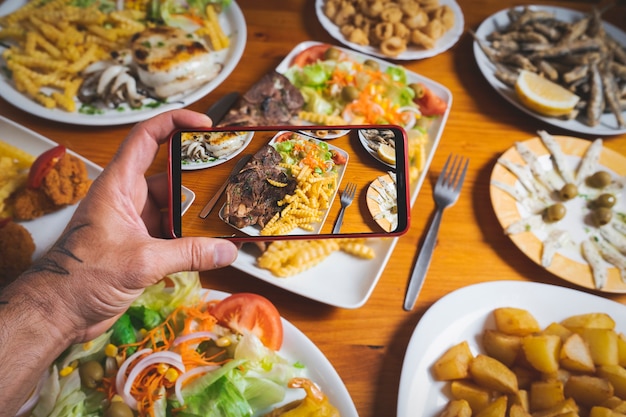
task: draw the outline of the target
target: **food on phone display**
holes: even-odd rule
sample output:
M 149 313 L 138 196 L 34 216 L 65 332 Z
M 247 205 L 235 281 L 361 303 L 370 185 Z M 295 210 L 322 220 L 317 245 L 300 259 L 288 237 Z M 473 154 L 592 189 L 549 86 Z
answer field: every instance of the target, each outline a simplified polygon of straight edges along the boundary
M 447 349 L 433 365 L 432 372 L 435 379 L 449 383 L 450 400 L 440 415 L 445 416 L 494 415 L 512 417 L 571 415 L 607 416 L 623 414 L 626 409 L 626 351 L 626 336 L 617 330 L 614 318 L 603 312 L 586 313 L 569 317 L 541 328 L 537 319 L 526 309 L 514 307 L 500 307 L 492 312 L 496 328 L 487 328 L 477 338 L 481 341 L 482 351 L 473 352 L 468 341 L 461 341 Z
M 290 81 L 277 71 L 272 71 L 266 74 L 245 93 L 219 124 L 221 126 L 268 126 L 301 124 L 297 121 L 297 115 L 304 103 L 303 97 L 299 90 L 292 85 Z
M 181 135 L 181 160 L 182 164 L 204 162 L 210 161 L 229 156 L 241 148 L 246 140 L 245 132 L 183 132 Z
M 33 253 L 35 249 L 35 245 L 31 234 L 21 225 L 7 218 L 0 219 L 0 287 L 7 284 L 16 278 L 30 266 Z
M 601 13 L 596 7 L 588 14 L 575 21 L 565 21 L 558 19 L 552 12 L 525 7 L 509 10 L 510 21 L 508 25 L 501 25 L 485 39 L 475 39 L 486 56 L 495 66 L 495 76 L 503 83 L 514 89 L 523 70 L 538 74 L 550 81 L 558 84 L 580 98 L 571 111 L 561 117 L 568 119 L 576 119 L 589 126 L 595 126 L 604 112 L 611 112 L 615 117 L 615 128 L 625 127 L 623 109 L 619 104 L 621 89 L 626 81 L 626 53 L 623 47 L 603 29 Z M 568 106 L 559 106 L 556 110 L 566 110 Z M 548 100 L 545 108 L 552 110 Z
M 228 41 L 219 24 L 216 10 L 227 5 L 228 1 L 221 2 L 203 1 L 198 2 L 138 1 L 132 7 L 124 8 L 124 2 L 83 2 L 79 4 L 68 0 L 51 2 L 30 2 L 13 12 L 0 18 L 0 38 L 12 47 L 5 49 L 2 55 L 16 89 L 46 108 L 57 108 L 70 112 L 96 113 L 103 108 L 115 108 L 152 106 L 207 83 L 219 73 L 222 64 L 217 63 L 214 52 L 228 46 Z
M 390 129 L 363 129 L 358 132 L 364 140 L 365 138 L 365 145 L 370 149 L 385 163 L 395 166 L 395 134 Z
M 171 274 L 167 279 L 146 289 L 142 294 L 108 331 L 90 342 L 74 345 L 56 360 L 41 379 L 40 388 L 34 392 L 20 414 L 30 411 L 34 415 L 79 415 L 108 416 L 115 411 L 140 417 L 164 415 L 206 416 L 210 415 L 253 416 L 281 405 L 292 388 L 302 387 L 313 390 L 306 378 L 307 370 L 296 358 L 286 358 L 280 352 L 283 330 L 280 315 L 269 300 L 254 294 L 233 294 L 221 300 L 212 300 L 210 291 L 203 294 L 198 272 Z M 312 400 L 304 397 L 302 404 L 307 408 Z M 327 410 L 333 406 L 320 406 L 319 410 Z
M 263 249 L 263 253 L 257 259 L 257 266 L 268 270 L 276 277 L 285 278 L 293 276 L 312 268 L 325 260 L 334 253 L 340 251 L 365 260 L 372 259 L 376 256 L 373 248 L 367 244 L 368 240 L 364 238 L 343 238 L 339 239 L 295 240 L 274 241 Z
M 266 145 L 253 155 L 243 169 L 230 180 L 225 192 L 227 197 L 227 201 L 224 208 L 224 218 L 231 224 L 239 228 L 254 225 L 265 226 L 281 209 L 278 202 L 288 194 L 293 192 L 296 186 L 295 178 L 290 178 L 279 165 L 282 160 L 281 156 L 272 146 Z
M 541 260 L 542 266 L 549 267 L 560 248 L 577 248 L 591 268 L 595 289 L 602 289 L 606 284 L 609 266 L 615 266 L 619 271 L 622 282 L 626 282 L 626 224 L 623 213 L 623 204 L 616 206 L 623 199 L 626 179 L 609 172 L 599 163 L 603 145 L 601 138 L 590 142 L 584 154 L 576 166 L 571 166 L 567 156 L 557 138 L 544 131 L 538 131 L 539 138 L 549 153 L 549 164 L 543 164 L 541 159 L 523 142 L 515 143 L 515 150 L 526 164 L 522 165 L 501 156 L 497 162 L 515 176 L 517 184 L 513 186 L 492 180 L 492 185 L 500 189 L 516 200 L 520 218 L 505 226 L 505 234 L 515 234 L 529 232 L 543 234 Z M 575 229 L 566 225 L 567 218 L 581 225 Z
M 39 155 L 30 168 L 27 182 L 13 193 L 7 200 L 7 204 L 10 208 L 12 217 L 17 220 L 31 220 L 76 203 L 85 196 L 92 182 L 89 178 L 85 164 L 82 160 L 75 156 L 67 153 L 64 146 L 59 145 Z
M 387 2 L 380 0 L 366 2 L 355 0 L 348 1 L 342 0 L 325 0 L 323 7 L 324 14 L 335 24 L 348 42 L 366 46 L 370 45 L 378 48 L 383 55 L 393 58 L 403 53 L 410 47 L 429 49 L 434 48 L 438 39 L 454 26 L 455 20 L 454 12 L 450 6 L 440 4 L 439 0 L 410 0 L 399 2 Z
M 367 195 L 367 204 L 374 219 L 385 231 L 389 232 L 397 228 L 398 218 L 398 209 L 396 180 L 396 176 L 394 172 L 388 172 L 387 175 L 381 176 L 371 183 Z

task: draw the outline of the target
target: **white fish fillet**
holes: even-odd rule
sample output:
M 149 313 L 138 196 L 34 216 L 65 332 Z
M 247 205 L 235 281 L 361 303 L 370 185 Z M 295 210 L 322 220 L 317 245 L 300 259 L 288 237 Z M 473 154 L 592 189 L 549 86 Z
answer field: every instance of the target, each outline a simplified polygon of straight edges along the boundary
M 530 198 L 528 194 L 523 195 L 519 189 L 497 180 L 492 180 L 491 184 L 505 192 L 515 199 L 519 203 L 525 207 L 529 212 L 534 213 L 539 213 L 546 209 L 546 205 L 537 200 Z
M 602 148 L 603 143 L 602 139 L 598 138 L 591 143 L 581 161 L 576 174 L 576 184 L 582 184 L 588 176 L 592 175 L 596 171 L 599 158 Z
M 552 135 L 541 129 L 538 134 L 544 144 L 550 153 L 553 162 L 557 170 L 565 182 L 566 183 L 575 183 L 575 180 L 573 172 L 568 165 L 564 154 L 559 144 Z
M 606 266 L 602 261 L 602 256 L 596 246 L 592 243 L 591 239 L 585 240 L 581 243 L 581 247 L 583 256 L 587 261 L 591 267 L 594 284 L 596 289 L 601 289 L 605 286 L 608 274 Z
M 544 223 L 541 214 L 535 214 L 525 218 L 523 218 L 513 223 L 506 228 L 505 231 L 506 234 L 516 234 L 533 230 L 535 230 L 543 226 Z
M 600 253 L 603 259 L 614 266 L 619 270 L 622 281 L 626 283 L 626 258 L 614 247 L 609 243 L 603 239 L 599 237 L 590 239 L 596 247 Z
M 497 161 L 515 175 L 522 185 L 529 193 L 537 196 L 540 200 L 547 201 L 548 197 L 548 191 L 534 180 L 533 176 L 528 167 L 516 164 L 507 159 L 499 158 Z
M 551 191 L 558 191 L 563 187 L 564 183 L 558 177 L 552 176 L 544 169 L 536 154 L 534 154 L 523 142 L 516 142 L 515 145 L 517 151 L 524 160 L 535 178 L 538 181 L 547 189 Z
M 543 247 L 541 261 L 542 266 L 549 267 L 551 264 L 555 254 L 556 254 L 557 250 L 564 246 L 567 241 L 569 237 L 568 232 L 561 230 L 554 230 L 549 233 L 547 238 L 543 242 Z
M 614 228 L 610 225 L 606 225 L 599 228 L 600 233 L 605 240 L 617 250 L 626 256 L 626 236 L 621 233 Z

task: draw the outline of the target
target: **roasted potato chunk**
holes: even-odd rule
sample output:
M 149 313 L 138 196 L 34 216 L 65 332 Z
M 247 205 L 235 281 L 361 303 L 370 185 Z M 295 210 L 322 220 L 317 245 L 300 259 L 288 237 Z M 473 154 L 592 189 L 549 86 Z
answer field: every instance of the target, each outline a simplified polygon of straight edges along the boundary
M 486 355 L 479 354 L 470 362 L 469 371 L 473 379 L 478 385 L 501 393 L 512 394 L 518 391 L 517 377 L 511 370 L 499 361 Z
M 611 383 L 614 388 L 615 394 L 622 399 L 626 400 L 626 369 L 618 365 L 604 365 L 599 367 L 597 373 L 600 377 L 605 378 Z
M 497 398 L 486 407 L 478 413 L 477 412 L 476 417 L 505 417 L 507 409 L 507 405 L 508 399 L 504 395 Z
M 483 409 L 489 404 L 491 396 L 490 390 L 478 386 L 470 382 L 464 381 L 453 381 L 450 386 L 450 390 L 453 398 L 457 400 L 464 400 L 468 402 L 473 413 L 475 413 Z
M 530 397 L 529 406 L 531 412 L 548 409 L 561 403 L 565 400 L 564 387 L 563 382 L 558 380 L 550 380 L 548 381 L 537 381 L 531 384 L 529 396 Z
M 527 336 L 522 339 L 522 348 L 526 359 L 534 369 L 546 374 L 555 373 L 559 368 L 559 357 L 561 345 L 561 340 L 559 336 L 547 334 L 539 334 L 537 335 L 531 335 Z
M 579 315 L 571 316 L 561 321 L 562 325 L 570 329 L 590 328 L 607 329 L 615 329 L 615 322 L 612 317 L 605 313 L 588 313 Z
M 616 365 L 619 363 L 618 340 L 617 334 L 613 330 L 598 328 L 584 328 L 581 333 L 581 335 L 584 340 L 589 346 L 590 352 L 594 362 L 597 365 Z
M 440 417 L 472 417 L 472 410 L 469 404 L 466 400 L 453 400 L 448 403 L 440 415 Z
M 561 348 L 559 359 L 560 365 L 564 368 L 572 371 L 589 372 L 595 372 L 595 365 L 588 345 L 578 333 L 572 333 L 564 342 Z
M 519 336 L 508 334 L 494 330 L 488 329 L 483 334 L 482 342 L 486 353 L 490 356 L 498 360 L 507 366 L 512 366 L 515 362 L 521 349 L 521 337 Z
M 613 387 L 607 379 L 586 375 L 573 375 L 567 381 L 564 388 L 564 392 L 567 397 L 572 398 L 579 404 L 589 407 L 600 405 L 613 396 L 614 392 Z
M 464 341 L 448 349 L 433 365 L 433 373 L 436 379 L 442 381 L 460 379 L 466 378 L 469 373 L 468 369 L 470 361 L 474 358 L 468 343 Z
M 538 322 L 532 314 L 526 310 L 520 308 L 504 307 L 495 309 L 493 314 L 495 319 L 497 329 L 504 333 L 512 335 L 523 336 L 538 332 L 541 330 Z

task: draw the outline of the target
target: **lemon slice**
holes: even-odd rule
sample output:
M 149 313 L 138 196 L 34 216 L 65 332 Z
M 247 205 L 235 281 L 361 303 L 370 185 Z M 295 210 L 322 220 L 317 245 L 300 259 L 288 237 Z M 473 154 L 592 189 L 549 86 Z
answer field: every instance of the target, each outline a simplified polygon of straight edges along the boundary
M 526 107 L 543 115 L 550 116 L 559 116 L 566 115 L 572 111 L 580 99 L 578 96 L 565 88 L 530 71 L 522 70 L 516 81 L 515 89 L 520 100 Z
M 381 144 L 378 149 L 377 153 L 380 159 L 384 162 L 395 165 L 396 160 L 395 159 L 395 150 L 393 147 L 386 144 Z

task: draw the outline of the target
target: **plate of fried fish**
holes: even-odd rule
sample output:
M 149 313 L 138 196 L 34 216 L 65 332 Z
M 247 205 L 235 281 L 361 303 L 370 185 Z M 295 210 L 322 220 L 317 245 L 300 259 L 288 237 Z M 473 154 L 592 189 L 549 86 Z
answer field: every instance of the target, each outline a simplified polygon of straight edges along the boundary
M 64 17 L 72 15 L 72 10 L 83 7 L 69 2 L 45 2 L 24 12 L 29 4 L 28 0 L 17 0 L 0 3 L 0 27 L 8 33 L 28 32 L 35 50 L 31 51 L 21 47 L 18 39 L 3 38 L 3 43 L 14 46 L 0 59 L 1 65 L 9 70 L 0 73 L 0 96 L 13 105 L 29 113 L 47 119 L 76 125 L 97 126 L 121 125 L 145 120 L 166 111 L 185 107 L 199 100 L 220 85 L 234 69 L 243 54 L 246 42 L 246 23 L 242 12 L 235 0 L 222 7 L 220 11 L 204 18 L 203 23 L 193 23 L 191 14 L 182 28 L 172 23 L 153 26 L 145 24 L 149 11 L 131 10 L 85 9 L 84 14 L 100 12 L 97 34 Z M 85 41 L 68 50 L 75 42 L 57 38 L 58 44 L 45 37 L 49 31 L 66 36 L 77 36 Z M 41 23 L 41 28 L 49 28 L 48 32 L 33 30 L 25 17 L 29 15 Z M 46 59 L 46 65 L 31 68 L 25 64 L 37 59 Z M 161 10 L 161 14 L 184 21 L 183 15 Z M 220 29 L 219 43 L 206 33 Z M 161 2 L 160 8 L 178 7 L 178 3 Z M 47 45 L 48 50 L 43 50 L 40 45 Z M 54 16 L 61 16 L 56 22 Z
M 551 125 L 581 134 L 600 135 L 615 135 L 626 133 L 626 111 L 619 103 L 621 90 L 626 84 L 626 50 L 626 33 L 602 19 L 601 11 L 596 10 L 586 13 L 561 7 L 541 6 L 522 6 L 499 11 L 485 20 L 475 32 L 474 53 L 479 69 L 488 82 L 501 96 L 524 112 Z M 520 69 L 534 72 L 567 88 L 580 98 L 579 103 L 571 114 L 561 117 L 543 116 L 524 106 L 517 96 L 514 85 Z

